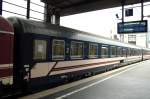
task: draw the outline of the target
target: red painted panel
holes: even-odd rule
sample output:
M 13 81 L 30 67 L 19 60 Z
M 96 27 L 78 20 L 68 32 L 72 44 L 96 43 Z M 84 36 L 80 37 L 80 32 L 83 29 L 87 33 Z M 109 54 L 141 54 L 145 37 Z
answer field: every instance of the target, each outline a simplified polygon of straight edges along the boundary
M 4 18 L 0 16 L 0 64 L 13 64 L 13 38 L 14 40 L 13 33 L 13 27 L 10 23 L 9 21 Z M 1 67 L 0 65 L 0 77 L 5 77 L 12 76 L 13 74 L 13 67 L 9 68 L 11 67 Z
M 1 16 L 0 17 L 0 30 L 2 31 L 13 32 L 13 27 L 8 20 L 7 20 Z
M 13 72 L 13 69 L 11 68 L 2 68 L 4 69 L 0 69 L 0 78 L 3 77 L 5 77 L 12 76 Z
M 9 34 L 1 34 L 0 32 L 0 64 L 12 64 L 13 60 L 13 35 Z
M 4 18 L 1 16 L 0 17 L 0 64 L 12 64 L 13 60 L 13 34 L 12 35 L 13 32 L 13 27 L 8 20 Z M 10 33 L 11 31 L 12 33 Z

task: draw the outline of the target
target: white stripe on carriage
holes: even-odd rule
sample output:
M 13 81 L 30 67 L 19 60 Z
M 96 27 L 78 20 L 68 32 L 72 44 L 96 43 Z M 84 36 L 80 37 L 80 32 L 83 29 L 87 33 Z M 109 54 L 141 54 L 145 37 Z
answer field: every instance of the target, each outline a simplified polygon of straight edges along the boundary
M 3 34 L 10 34 L 14 35 L 14 32 L 5 31 L 1 31 L 0 29 L 0 33 Z
M 38 63 L 34 66 L 35 67 L 31 69 L 31 78 L 33 78 L 45 76 L 49 73 L 47 72 L 50 72 L 55 63 L 56 62 L 47 62 L 45 63 Z M 88 69 L 97 67 L 104 66 L 104 64 L 100 65 L 96 65 L 84 67 L 77 68 L 75 69 L 76 68 L 72 69 L 59 71 L 52 72 L 48 75 L 53 75 L 61 73 L 68 72 L 76 71 L 84 69 Z M 116 61 L 118 62 L 112 62 L 108 64 L 105 65 L 107 65 L 116 64 L 120 62 L 121 61 Z M 70 65 L 72 65 L 71 63 Z
M 118 61 L 123 60 L 126 58 L 124 57 L 118 57 L 116 58 L 109 58 L 95 59 L 82 60 L 68 61 L 61 61 L 54 67 L 56 68 L 67 67 L 79 65 L 90 64 L 96 63 L 105 62 Z
M 103 66 L 108 65 L 117 64 L 121 62 L 119 61 L 115 62 L 107 63 L 104 64 L 98 65 L 89 66 L 85 67 L 75 68 L 65 70 L 57 71 L 52 71 L 50 75 L 54 75 L 64 73 L 77 71 L 82 70 L 94 68 Z
M 142 56 L 131 56 L 127 57 L 125 61 L 136 61 L 137 60 L 138 61 L 142 59 Z
M 35 65 L 31 70 L 31 78 L 33 78 L 45 76 L 50 72 L 56 62 L 46 62 L 44 63 L 36 63 Z
M 3 68 L 10 67 L 8 68 L 13 67 L 13 64 L 0 64 L 0 68 Z
M 117 63 L 121 62 L 119 61 L 125 59 L 125 57 L 116 57 L 118 58 L 113 59 L 115 58 L 110 58 L 96 59 L 82 60 L 66 61 L 62 61 L 58 62 L 58 64 L 54 67 L 56 68 L 63 67 L 67 67 L 79 65 L 84 65 L 86 62 L 86 64 L 90 64 L 102 62 L 113 61 L 117 61 Z M 34 68 L 31 69 L 31 78 L 33 78 L 45 76 L 50 72 L 51 72 L 49 75 L 52 75 L 59 74 L 57 70 L 57 74 L 55 70 L 55 72 L 52 72 L 51 71 L 51 70 L 56 62 L 46 62 L 44 63 L 39 63 L 35 64 Z M 90 66 L 77 68 L 67 70 L 68 73 L 69 71 L 72 72 L 72 70 L 75 71 L 83 69 L 88 69 L 101 66 L 102 65 L 92 65 L 94 66 Z M 115 64 L 115 62 L 112 63 L 112 62 L 108 64 L 104 63 L 107 65 L 111 64 Z M 65 71 L 66 73 L 66 70 L 62 70 L 61 72 L 65 73 L 63 72 Z M 104 64 L 103 65 L 104 67 Z
M 66 61 L 62 61 L 58 62 L 58 64 L 54 67 L 56 68 L 67 67 L 65 68 L 72 66 L 80 65 L 84 65 L 85 63 L 87 64 L 91 64 L 103 62 L 110 62 L 112 63 L 107 63 L 100 65 L 96 65 L 84 67 L 70 69 L 66 70 L 57 71 L 53 71 L 48 75 L 53 75 L 67 72 L 71 72 L 80 70 L 84 69 L 88 69 L 97 67 L 107 65 L 116 64 L 120 62 L 120 60 L 128 59 L 125 57 L 118 57 L 116 58 L 110 58 L 96 59 L 82 60 Z M 45 76 L 50 72 L 53 67 L 55 63 L 56 62 L 47 62 L 43 63 L 39 63 L 35 64 L 34 68 L 32 68 L 31 73 L 31 78 L 42 77 L 40 76 Z M 135 58 L 139 56 L 134 56 L 134 58 Z M 116 62 L 113 61 L 118 61 Z
M 12 76 L 8 76 L 6 77 L 2 77 L 1 76 L 0 81 L 3 79 L 6 79 L 14 77 Z

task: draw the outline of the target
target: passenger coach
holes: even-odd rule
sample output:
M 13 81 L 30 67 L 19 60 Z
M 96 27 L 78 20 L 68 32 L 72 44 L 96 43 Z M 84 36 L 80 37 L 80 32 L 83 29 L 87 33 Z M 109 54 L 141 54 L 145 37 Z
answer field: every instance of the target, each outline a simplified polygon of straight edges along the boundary
M 144 60 L 150 58 L 149 49 L 142 48 L 134 45 L 123 43 L 106 38 L 96 35 L 85 32 L 80 31 L 64 27 L 36 21 L 21 19 L 22 18 L 11 17 L 13 18 L 8 18 L 9 22 L 13 25 L 14 33 L 14 47 L 13 45 L 14 50 L 13 63 L 13 82 L 14 88 L 19 89 L 37 89 L 35 88 L 41 89 L 45 87 L 52 87 L 66 81 L 70 81 L 74 79 L 79 79 L 90 76 L 95 75 L 99 73 L 132 63 Z

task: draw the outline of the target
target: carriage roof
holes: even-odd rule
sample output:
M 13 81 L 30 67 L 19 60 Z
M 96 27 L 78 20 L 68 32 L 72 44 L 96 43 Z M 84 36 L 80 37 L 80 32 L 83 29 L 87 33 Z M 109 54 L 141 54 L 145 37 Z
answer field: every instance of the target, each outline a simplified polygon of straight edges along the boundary
M 11 17 L 9 18 L 8 18 L 14 26 L 16 28 L 21 30 L 20 34 L 21 33 L 27 33 L 40 34 L 50 36 L 60 37 L 73 39 L 87 41 L 93 42 L 106 44 L 111 45 L 121 46 L 133 48 L 140 49 L 142 48 L 131 44 L 124 43 L 114 40 L 110 39 L 97 35 L 86 32 L 81 31 L 65 27 L 51 24 L 49 23 L 37 21 L 29 20 L 15 17 Z

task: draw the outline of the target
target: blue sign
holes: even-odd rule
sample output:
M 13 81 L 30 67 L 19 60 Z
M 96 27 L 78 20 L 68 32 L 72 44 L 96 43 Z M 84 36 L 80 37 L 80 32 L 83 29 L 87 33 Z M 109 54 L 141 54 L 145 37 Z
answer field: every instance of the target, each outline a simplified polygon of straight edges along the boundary
M 125 22 L 121 23 L 123 22 L 117 24 L 117 26 L 118 34 L 131 33 L 136 33 L 147 32 L 148 31 L 147 20 L 142 20 L 144 21 L 137 21 Z

